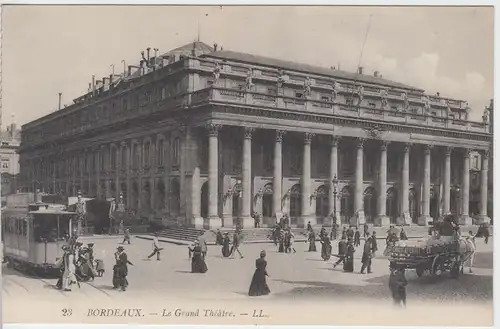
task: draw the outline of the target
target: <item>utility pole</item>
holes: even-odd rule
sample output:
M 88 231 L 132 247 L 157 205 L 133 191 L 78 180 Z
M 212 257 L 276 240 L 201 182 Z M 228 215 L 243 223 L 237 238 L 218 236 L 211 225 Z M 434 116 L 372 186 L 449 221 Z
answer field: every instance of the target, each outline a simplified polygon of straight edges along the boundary
M 61 104 L 62 94 L 60 91 L 58 94 L 59 99 L 58 104 L 58 110 L 61 110 Z

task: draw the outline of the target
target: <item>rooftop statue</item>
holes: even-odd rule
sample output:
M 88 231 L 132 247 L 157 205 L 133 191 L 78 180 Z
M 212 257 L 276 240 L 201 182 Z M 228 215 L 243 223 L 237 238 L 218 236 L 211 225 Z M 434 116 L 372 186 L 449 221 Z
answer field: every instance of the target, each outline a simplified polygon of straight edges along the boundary
M 424 111 L 425 113 L 429 113 L 431 109 L 431 107 L 430 100 L 428 96 L 423 96 L 424 107 Z

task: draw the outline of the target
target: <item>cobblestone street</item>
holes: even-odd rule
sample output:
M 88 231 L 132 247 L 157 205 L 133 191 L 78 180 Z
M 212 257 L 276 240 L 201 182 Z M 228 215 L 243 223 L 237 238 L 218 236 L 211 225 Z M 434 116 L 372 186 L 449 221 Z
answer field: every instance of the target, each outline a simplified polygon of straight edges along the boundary
M 210 246 L 207 259 L 209 271 L 205 274 L 191 274 L 187 247 L 163 243 L 162 260 L 146 259 L 151 250 L 151 241 L 134 238 L 131 246 L 125 245 L 130 261 L 135 265 L 129 267 L 129 277 L 130 286 L 126 293 L 111 290 L 113 255 L 120 238 L 96 239 L 96 258 L 104 259 L 106 264 L 106 274 L 90 283 L 82 283 L 80 289 L 76 288 L 70 293 L 61 292 L 51 287 L 56 283 L 55 279 L 31 278 L 7 268 L 3 267 L 4 289 L 4 299 L 8 304 L 9 296 L 17 296 L 39 294 L 52 298 L 70 298 L 82 295 L 110 299 L 125 294 L 131 297 L 144 298 L 158 296 L 205 300 L 215 293 L 220 298 L 230 300 L 247 298 L 247 292 L 254 269 L 254 262 L 261 250 L 266 250 L 269 276 L 268 283 L 272 292 L 270 299 L 304 298 L 353 299 L 362 298 L 389 299 L 390 295 L 387 284 L 389 275 L 387 259 L 381 256 L 383 250 L 380 250 L 373 262 L 373 274 L 359 274 L 361 253 L 361 246 L 355 251 L 355 273 L 344 273 L 340 266 L 333 270 L 332 262 L 336 257 L 327 262 L 321 259 L 318 244 L 318 252 L 307 252 L 307 243 L 295 243 L 297 254 L 287 254 L 277 253 L 273 244 L 248 244 L 241 247 L 244 258 L 227 259 L 222 257 L 218 246 Z M 493 269 L 492 244 L 485 245 L 483 241 L 478 241 L 474 273 L 469 275 L 467 267 L 464 275 L 457 280 L 445 278 L 433 283 L 427 275 L 419 279 L 413 271 L 407 271 L 408 287 L 408 299 L 430 300 L 451 302 L 482 301 L 492 302 L 493 289 L 492 277 Z M 334 242 L 334 254 L 337 247 Z M 378 248 L 382 249 L 381 241 Z

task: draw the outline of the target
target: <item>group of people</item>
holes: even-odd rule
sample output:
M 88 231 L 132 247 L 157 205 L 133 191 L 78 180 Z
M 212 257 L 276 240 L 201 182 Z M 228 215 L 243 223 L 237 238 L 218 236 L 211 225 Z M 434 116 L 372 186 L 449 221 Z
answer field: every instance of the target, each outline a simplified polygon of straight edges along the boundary
M 229 236 L 229 232 L 222 233 L 219 229 L 217 229 L 216 236 L 216 245 L 222 246 L 221 252 L 223 257 L 226 258 L 233 256 L 237 252 L 241 258 L 239 259 L 244 258 L 240 250 L 240 246 L 242 237 L 241 229 L 237 228 L 233 234 L 232 242 Z

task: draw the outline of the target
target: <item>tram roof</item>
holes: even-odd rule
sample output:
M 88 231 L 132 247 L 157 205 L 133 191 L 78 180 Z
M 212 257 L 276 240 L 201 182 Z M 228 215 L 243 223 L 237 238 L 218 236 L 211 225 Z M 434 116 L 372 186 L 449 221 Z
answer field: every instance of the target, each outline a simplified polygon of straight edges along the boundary
M 30 211 L 29 214 L 48 215 L 76 215 L 76 212 L 65 211 L 54 209 L 43 209 L 45 210 L 40 210 Z

